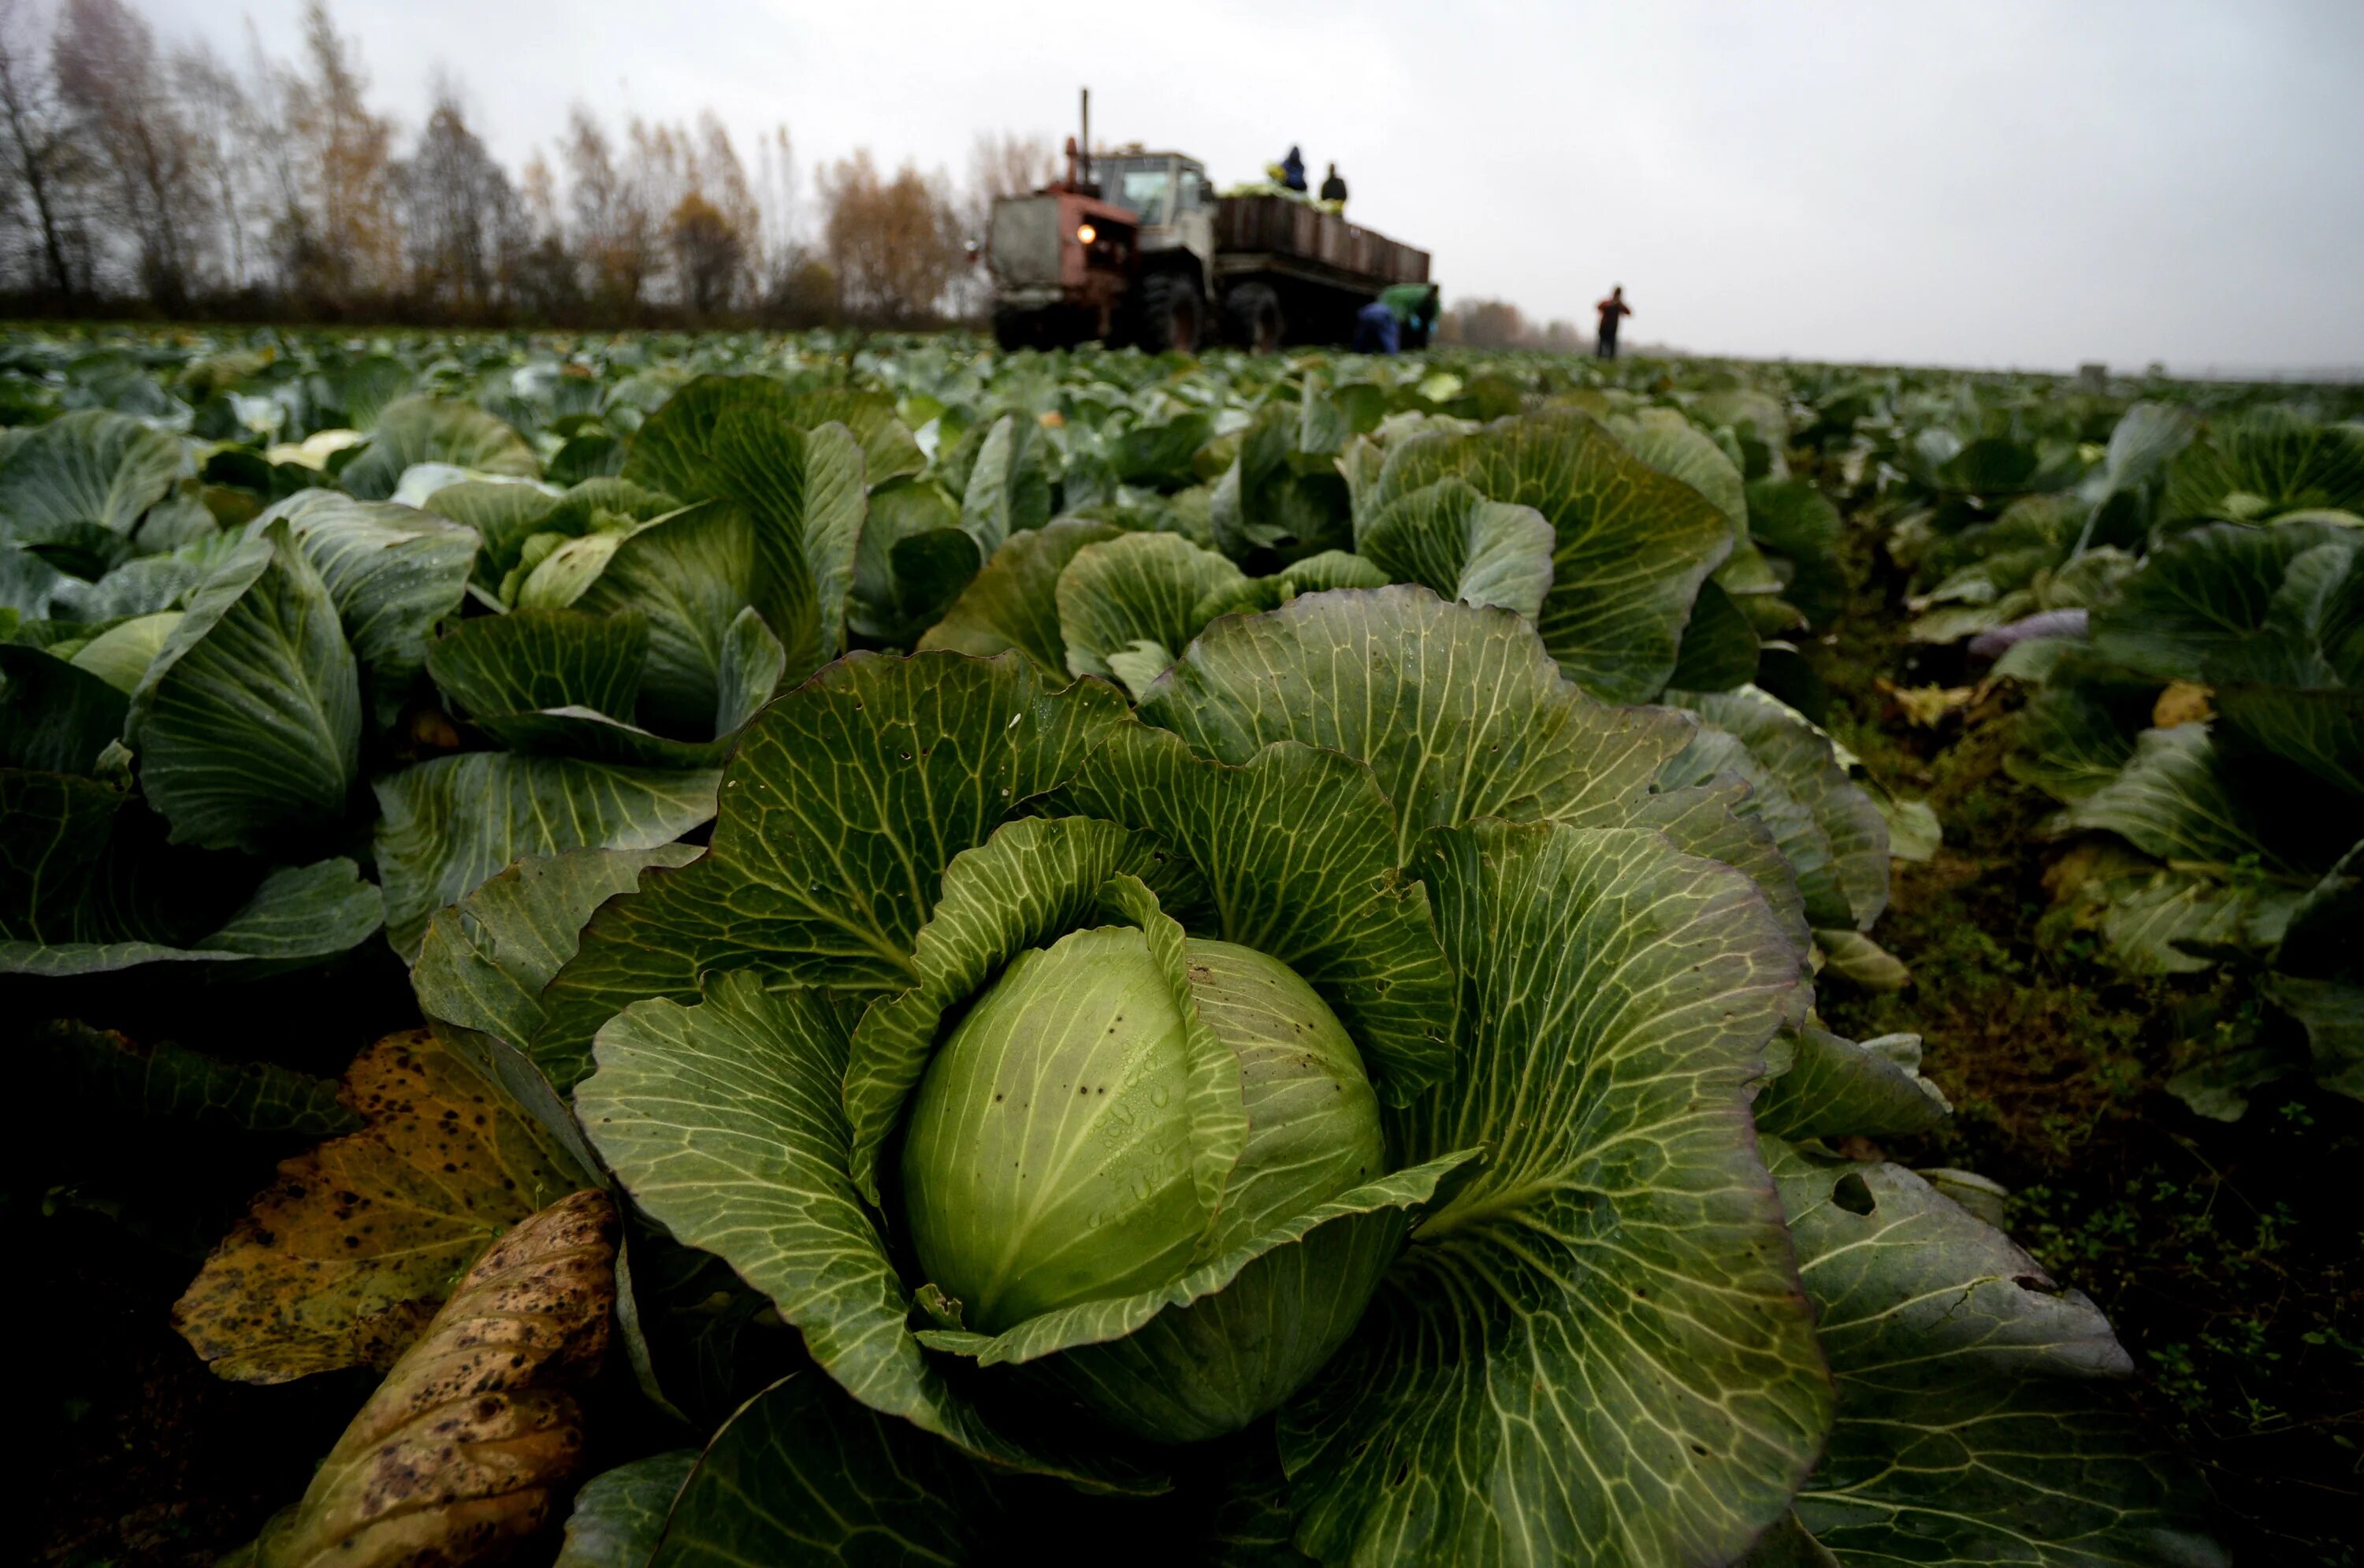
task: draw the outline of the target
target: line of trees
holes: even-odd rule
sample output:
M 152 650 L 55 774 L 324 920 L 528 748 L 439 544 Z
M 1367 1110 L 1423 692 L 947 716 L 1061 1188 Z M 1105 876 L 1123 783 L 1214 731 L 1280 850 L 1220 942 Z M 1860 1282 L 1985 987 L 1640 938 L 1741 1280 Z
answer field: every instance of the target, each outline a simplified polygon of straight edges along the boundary
M 511 175 L 473 128 L 459 83 L 437 79 L 427 121 L 411 133 L 369 105 L 368 81 L 322 0 L 309 0 L 296 59 L 269 57 L 251 25 L 243 60 L 227 61 L 206 42 L 169 46 L 122 0 L 0 0 L 0 308 L 17 315 L 122 313 L 510 325 L 610 326 L 721 323 L 920 325 L 976 311 L 980 284 L 965 255 L 994 195 L 1029 189 L 1050 176 L 1054 152 L 1044 137 L 980 136 L 965 188 L 909 163 L 889 173 L 865 150 L 813 172 L 815 223 L 803 223 L 792 144 L 784 126 L 758 139 L 752 165 L 710 112 L 693 124 L 628 120 L 619 131 L 579 105 L 552 147 Z
M 1589 352 L 1592 340 L 1566 319 L 1539 323 L 1529 320 L 1516 305 L 1496 299 L 1474 298 L 1454 302 L 1441 315 L 1435 338 L 1439 344 L 1487 350 L 1529 349 L 1565 353 Z

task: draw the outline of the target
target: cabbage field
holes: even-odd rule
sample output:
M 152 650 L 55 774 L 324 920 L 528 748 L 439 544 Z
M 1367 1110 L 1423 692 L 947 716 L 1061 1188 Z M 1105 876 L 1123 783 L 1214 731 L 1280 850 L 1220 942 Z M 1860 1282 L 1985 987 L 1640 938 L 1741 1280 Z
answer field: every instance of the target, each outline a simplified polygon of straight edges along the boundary
M 29 1560 L 59 1564 L 1047 1562 L 2352 1564 L 2364 1412 L 2364 1293 L 2351 1194 L 2364 1126 L 2364 389 L 1534 355 L 998 353 L 958 337 L 552 337 L 91 328 L 0 342 L 0 1020 L 18 1075 L 6 1212 L 34 1450 Z

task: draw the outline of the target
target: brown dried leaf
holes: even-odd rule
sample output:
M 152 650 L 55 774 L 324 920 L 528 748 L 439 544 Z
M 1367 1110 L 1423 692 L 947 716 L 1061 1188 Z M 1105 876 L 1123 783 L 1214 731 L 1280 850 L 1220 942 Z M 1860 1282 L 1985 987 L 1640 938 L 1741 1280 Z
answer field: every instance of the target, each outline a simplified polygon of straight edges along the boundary
M 1978 688 L 1968 686 L 1944 688 L 1933 684 L 1901 688 L 1882 677 L 1874 682 L 1877 688 L 1890 697 L 1904 718 L 1916 727 L 1935 728 L 1949 716 L 1968 706 L 1978 695 Z
M 2164 688 L 2155 702 L 2152 718 L 2154 728 L 2164 729 L 2208 720 L 2214 716 L 2211 703 L 2212 688 L 2204 684 L 2177 679 Z
M 571 1391 L 597 1375 L 611 1334 L 617 1221 L 606 1195 L 586 1190 L 563 1199 L 518 1224 L 479 1262 L 341 1436 L 296 1506 L 274 1518 L 252 1549 L 255 1567 L 447 1568 L 486 1561 L 548 1528 L 562 1509 L 584 1451 L 581 1409 Z
M 174 1325 L 219 1376 L 270 1384 L 358 1364 L 386 1367 L 413 1341 L 465 1270 L 501 1232 L 575 1185 L 544 1149 L 535 1129 L 426 1031 L 387 1036 L 355 1058 L 340 1096 L 367 1125 L 281 1164 L 278 1178 L 215 1251 L 173 1310 Z

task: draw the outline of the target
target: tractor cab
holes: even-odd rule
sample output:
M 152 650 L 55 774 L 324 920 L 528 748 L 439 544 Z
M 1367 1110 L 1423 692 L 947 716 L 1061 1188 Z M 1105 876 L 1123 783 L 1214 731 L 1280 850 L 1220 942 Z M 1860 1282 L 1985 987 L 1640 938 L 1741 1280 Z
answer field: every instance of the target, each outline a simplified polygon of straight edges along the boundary
M 1145 259 L 1160 251 L 1184 251 L 1195 261 L 1201 292 L 1212 272 L 1214 196 L 1202 164 L 1196 159 L 1173 151 L 1152 151 L 1136 142 L 1093 158 L 1092 172 L 1104 200 L 1132 214 L 1139 227 L 1139 244 Z

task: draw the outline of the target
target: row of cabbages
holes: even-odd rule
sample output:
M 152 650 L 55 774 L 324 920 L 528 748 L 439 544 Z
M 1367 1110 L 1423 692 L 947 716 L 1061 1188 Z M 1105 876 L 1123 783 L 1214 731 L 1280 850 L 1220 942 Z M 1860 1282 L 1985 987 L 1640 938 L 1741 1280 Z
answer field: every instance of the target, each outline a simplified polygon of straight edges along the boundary
M 2062 804 L 2052 829 L 2071 841 L 2055 869 L 2055 929 L 2097 935 L 2104 960 L 2136 975 L 2188 975 L 2227 966 L 2237 981 L 2220 1017 L 2192 1021 L 2190 1064 L 2169 1085 L 2203 1115 L 2238 1117 L 2256 1088 L 2295 1072 L 2349 1095 L 2364 1095 L 2364 427 L 2273 403 L 2202 417 L 2188 406 L 2144 401 L 2124 411 L 2102 444 L 1994 432 L 1965 445 L 1942 423 L 1921 430 L 1891 487 L 1889 548 L 1926 583 L 1913 635 L 1935 645 L 1968 638 L 1974 674 L 2020 683 L 2032 694 L 2018 721 L 2013 771 Z M 2295 1027 L 2260 1026 L 2259 995 Z
M 938 363 L 938 391 L 986 366 L 969 418 L 936 392 L 800 390 L 765 374 L 702 377 L 608 429 L 600 379 L 563 435 L 451 401 L 387 402 L 359 441 L 176 437 L 96 408 L 22 433 L 0 467 L 15 630 L 4 656 L 11 843 L 0 961 L 52 976 L 179 961 L 264 970 L 343 951 L 385 924 L 426 1019 L 355 1061 L 336 1136 L 286 1167 L 180 1302 L 181 1330 L 222 1375 L 265 1383 L 362 1363 L 389 1374 L 308 1489 L 251 1549 L 256 1562 L 472 1561 L 566 1518 L 565 1563 L 988 1559 L 1097 1543 L 1193 1560 L 1462 1562 L 2213 1561 L 2191 1488 L 2113 1396 L 2129 1364 L 2098 1314 L 1990 1227 L 1990 1187 L 1833 1152 L 1834 1140 L 1924 1132 L 1946 1114 L 1908 1037 L 1855 1044 L 1817 1021 L 1817 971 L 1893 980 L 1866 932 L 1885 903 L 1890 834 L 1925 843 L 1926 816 L 1872 793 L 1809 719 L 1766 690 L 1811 604 L 1834 614 L 1836 515 L 1779 471 L 1780 403 L 1559 389 L 1414 367 L 1189 370 L 1091 356 Z M 638 1396 L 583 1400 L 614 1340 Z M 632 1458 L 582 1483 L 587 1451 Z

